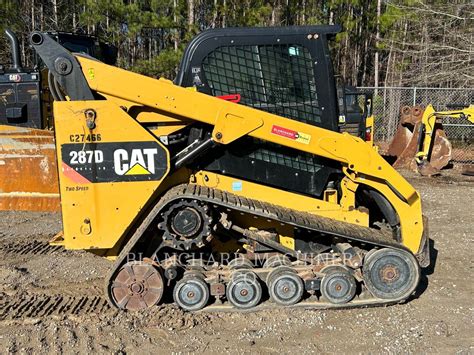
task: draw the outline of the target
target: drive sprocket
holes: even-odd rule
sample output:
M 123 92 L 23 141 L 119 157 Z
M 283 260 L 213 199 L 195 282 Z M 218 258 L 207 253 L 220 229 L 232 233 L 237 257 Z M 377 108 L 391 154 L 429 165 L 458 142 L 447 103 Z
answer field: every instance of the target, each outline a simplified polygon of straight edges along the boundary
M 189 250 L 203 247 L 211 237 L 211 228 L 213 220 L 207 205 L 191 200 L 183 200 L 172 203 L 163 214 L 163 221 L 158 224 L 158 228 L 164 232 L 163 236 L 163 240 L 174 248 L 178 250 L 188 251 Z

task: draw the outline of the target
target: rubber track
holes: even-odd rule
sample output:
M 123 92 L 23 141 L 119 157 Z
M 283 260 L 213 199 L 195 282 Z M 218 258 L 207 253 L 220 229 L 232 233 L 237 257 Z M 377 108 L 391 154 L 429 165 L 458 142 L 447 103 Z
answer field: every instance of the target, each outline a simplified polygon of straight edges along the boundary
M 71 296 L 35 294 L 36 295 L 24 295 L 20 297 L 16 297 L 4 296 L 0 297 L 0 321 L 7 320 L 13 320 L 27 318 L 36 318 L 54 315 L 75 315 L 98 314 L 111 309 L 106 299 L 99 296 L 89 296 L 75 297 Z
M 302 212 L 264 202 L 243 197 L 219 190 L 197 185 L 186 185 L 174 199 L 188 198 L 203 201 L 242 212 L 260 216 L 261 217 L 271 219 L 300 228 L 307 229 L 323 233 L 346 238 L 388 247 L 400 247 L 400 244 L 393 240 L 391 232 L 378 230 L 360 226 L 353 224 L 311 214 L 306 212 Z M 175 192 L 170 189 L 170 193 Z
M 167 204 L 176 200 L 185 199 L 195 199 L 223 207 L 286 223 L 299 228 L 304 228 L 353 240 L 364 242 L 375 245 L 405 250 L 404 246 L 393 240 L 391 232 L 373 229 L 314 215 L 309 213 L 294 210 L 260 201 L 238 196 L 234 194 L 194 184 L 183 184 L 172 188 L 165 193 L 134 233 L 119 255 L 105 280 L 105 292 L 109 300 L 110 305 L 114 306 L 109 290 L 109 283 L 126 259 L 143 234 Z M 384 301 L 386 300 L 367 301 L 363 304 L 388 304 L 403 301 L 403 299 Z

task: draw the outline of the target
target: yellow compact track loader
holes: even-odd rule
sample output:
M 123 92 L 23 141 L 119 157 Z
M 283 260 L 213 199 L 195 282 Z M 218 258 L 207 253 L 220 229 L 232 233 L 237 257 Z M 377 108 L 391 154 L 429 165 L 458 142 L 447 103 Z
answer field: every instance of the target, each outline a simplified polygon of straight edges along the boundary
M 264 44 L 235 44 L 240 30 L 224 35 L 210 31 L 201 40 L 209 44 L 203 63 L 191 71 L 197 88 L 200 81 L 215 89 L 224 77 L 229 85 L 244 81 L 233 76 L 232 58 L 244 55 L 248 64 L 245 76 L 254 80 L 253 86 L 245 83 L 247 92 L 222 92 L 255 101 L 253 107 L 217 97 L 161 79 L 156 80 L 108 65 L 87 56 L 73 55 L 44 33 L 31 33 L 31 43 L 54 77 L 60 96 L 54 103 L 55 136 L 64 233 L 53 241 L 70 249 L 82 249 L 115 260 L 106 281 L 106 293 L 111 304 L 121 309 L 136 310 L 151 307 L 172 297 L 183 310 L 218 309 L 256 309 L 274 306 L 299 306 L 321 308 L 387 304 L 405 301 L 415 290 L 420 280 L 420 268 L 429 265 L 427 223 L 422 214 L 420 197 L 416 190 L 361 138 L 338 131 L 338 108 L 327 40 L 337 29 L 333 26 L 310 26 L 281 31 L 277 28 L 257 28 L 252 35 Z M 282 85 L 281 81 L 288 71 L 317 78 L 309 85 Z M 216 65 L 215 58 L 229 59 L 229 66 Z M 285 98 L 289 96 L 305 110 L 289 105 Z M 254 62 L 264 63 L 263 57 L 269 64 L 266 69 Z

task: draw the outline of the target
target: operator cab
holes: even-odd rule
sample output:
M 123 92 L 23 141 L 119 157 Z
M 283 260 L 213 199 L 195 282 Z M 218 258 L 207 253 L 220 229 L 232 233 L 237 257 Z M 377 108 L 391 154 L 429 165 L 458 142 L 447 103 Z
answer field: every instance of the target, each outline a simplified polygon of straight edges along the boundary
M 340 26 L 294 26 L 288 27 L 212 29 L 202 32 L 191 41 L 184 53 L 175 84 L 185 87 L 194 87 L 200 92 L 329 130 L 339 132 L 339 111 L 333 70 L 329 49 L 328 41 L 342 30 Z M 266 184 L 313 196 L 321 196 L 329 181 L 337 178 L 340 168 L 336 162 L 249 137 L 245 137 L 225 147 L 216 148 L 208 161 L 199 161 L 198 168 Z M 288 131 L 297 140 L 300 133 L 292 131 L 290 127 L 277 128 Z M 191 134 L 192 140 L 197 135 Z
M 334 131 L 338 129 L 338 110 L 332 65 L 327 41 L 341 30 L 340 26 L 295 26 L 293 27 L 241 28 L 213 29 L 202 32 L 191 41 L 185 51 L 175 83 L 187 87 L 194 86 L 201 92 L 233 101 L 278 115 L 321 127 Z

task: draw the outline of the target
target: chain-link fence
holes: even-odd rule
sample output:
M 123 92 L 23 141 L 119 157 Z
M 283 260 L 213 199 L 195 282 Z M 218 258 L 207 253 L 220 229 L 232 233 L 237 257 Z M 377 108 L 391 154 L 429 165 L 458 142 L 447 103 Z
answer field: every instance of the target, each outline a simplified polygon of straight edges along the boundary
M 401 87 L 360 87 L 361 91 L 373 94 L 373 108 L 376 119 L 375 122 L 375 141 L 381 143 L 387 143 L 391 141 L 397 129 L 400 118 L 400 109 L 404 106 L 414 106 L 416 105 L 424 107 L 431 103 L 437 111 L 452 109 L 451 105 L 462 106 L 468 106 L 474 103 L 474 88 L 459 89 L 455 88 L 421 88 L 413 87 L 409 88 Z M 443 121 L 443 126 L 448 138 L 453 146 L 453 161 L 457 163 L 466 164 L 474 164 L 474 148 L 472 144 L 474 141 L 474 124 L 470 123 L 467 119 L 461 119 L 445 118 Z

